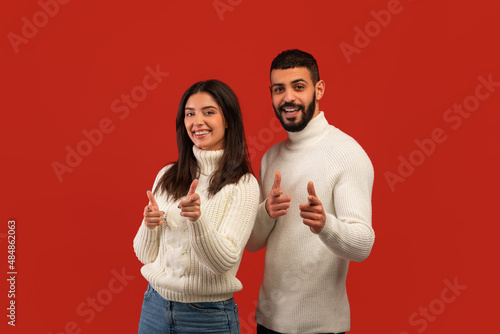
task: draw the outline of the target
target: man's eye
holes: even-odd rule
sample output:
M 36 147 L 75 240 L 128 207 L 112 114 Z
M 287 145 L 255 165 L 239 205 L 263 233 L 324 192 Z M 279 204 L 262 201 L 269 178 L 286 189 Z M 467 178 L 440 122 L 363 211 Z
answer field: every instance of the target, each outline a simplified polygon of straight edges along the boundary
M 295 87 L 297 90 L 301 90 L 304 89 L 304 86 L 302 85 L 298 85 Z
M 274 93 L 279 93 L 283 91 L 283 88 L 279 87 L 275 87 L 277 88 L 274 88 Z

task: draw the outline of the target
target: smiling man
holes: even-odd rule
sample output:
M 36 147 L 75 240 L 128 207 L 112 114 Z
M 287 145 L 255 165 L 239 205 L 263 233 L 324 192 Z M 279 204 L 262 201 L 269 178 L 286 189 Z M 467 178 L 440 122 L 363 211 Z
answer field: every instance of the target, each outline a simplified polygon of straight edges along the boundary
M 318 105 L 325 92 L 325 82 L 320 80 L 317 63 L 313 56 L 300 50 L 288 50 L 279 54 L 272 62 L 270 75 L 271 83 L 271 97 L 275 113 L 287 133 L 287 139 L 270 147 L 261 161 L 260 180 L 262 199 L 254 228 L 246 248 L 250 251 L 256 251 L 266 247 L 264 276 L 260 289 L 256 313 L 257 333 L 343 333 L 350 330 L 350 312 L 346 289 L 346 280 L 349 261 L 364 261 L 371 251 L 375 236 L 371 224 L 371 198 L 374 175 L 372 164 L 366 153 L 354 139 L 329 123 Z
M 273 100 L 273 106 L 277 117 L 286 131 L 295 132 L 303 130 L 312 118 L 319 114 L 319 110 L 316 110 L 316 99 L 321 99 L 324 91 L 325 85 L 323 81 L 318 81 L 318 77 L 313 81 L 305 79 L 312 77 L 306 67 L 283 69 L 276 69 L 271 72 L 271 81 L 273 82 L 270 88 Z M 315 86 L 316 82 L 318 87 L 318 97 L 316 98 Z

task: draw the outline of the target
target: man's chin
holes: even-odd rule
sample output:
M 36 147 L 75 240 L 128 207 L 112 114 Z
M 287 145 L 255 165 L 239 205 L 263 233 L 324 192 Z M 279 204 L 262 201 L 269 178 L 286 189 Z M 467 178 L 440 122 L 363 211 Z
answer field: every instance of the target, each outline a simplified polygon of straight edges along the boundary
M 295 122 L 291 123 L 282 123 L 283 128 L 288 132 L 298 132 L 303 130 L 307 124 L 306 122 Z
M 283 128 L 288 132 L 297 132 L 302 130 L 307 124 L 303 124 L 303 116 L 305 116 L 301 113 L 292 117 L 288 118 L 287 119 L 286 114 L 285 112 L 281 112 L 278 114 L 277 112 L 276 114 L 281 123 Z M 276 113 L 276 108 L 275 111 Z

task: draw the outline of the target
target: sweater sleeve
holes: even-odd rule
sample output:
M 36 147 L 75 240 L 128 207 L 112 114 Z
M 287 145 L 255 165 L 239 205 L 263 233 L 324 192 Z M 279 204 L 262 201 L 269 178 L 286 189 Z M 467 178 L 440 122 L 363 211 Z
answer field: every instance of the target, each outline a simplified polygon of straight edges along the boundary
M 262 157 L 259 175 L 260 197 L 260 202 L 254 226 L 246 247 L 247 251 L 254 252 L 266 247 L 268 238 L 274 227 L 276 222 L 276 220 L 270 217 L 266 209 L 266 205 L 268 193 L 264 185 L 264 171 L 266 171 L 267 163 L 267 158 L 270 153 L 268 152 Z M 273 179 L 274 177 L 274 170 L 273 172 Z
M 360 146 L 356 145 L 351 145 L 341 153 L 341 159 L 337 160 L 337 165 L 341 165 L 341 171 L 334 183 L 333 196 L 335 214 L 327 213 L 326 223 L 319 236 L 329 249 L 339 256 L 348 260 L 360 262 L 367 258 L 373 246 L 375 235 L 371 225 L 371 198 L 374 176 L 373 167 L 369 158 Z
M 259 202 L 259 188 L 256 179 L 250 173 L 241 178 L 238 184 L 225 186 L 221 191 L 228 192 L 220 196 L 224 203 L 220 201 L 213 204 L 218 206 L 219 213 L 215 216 L 221 221 L 210 221 L 208 217 L 202 213 L 201 217 L 196 221 L 192 222 L 187 220 L 191 244 L 199 260 L 208 268 L 213 272 L 217 274 L 223 274 L 229 270 L 240 261 L 245 245 L 252 230 L 256 215 Z
M 143 220 L 133 242 L 134 250 L 138 258 L 143 264 L 147 264 L 153 262 L 156 258 L 158 254 L 159 249 L 159 245 L 160 229 L 157 227 L 153 229 L 146 227 L 144 220 Z M 155 190 L 161 177 L 167 169 L 165 166 L 157 175 L 152 189 Z

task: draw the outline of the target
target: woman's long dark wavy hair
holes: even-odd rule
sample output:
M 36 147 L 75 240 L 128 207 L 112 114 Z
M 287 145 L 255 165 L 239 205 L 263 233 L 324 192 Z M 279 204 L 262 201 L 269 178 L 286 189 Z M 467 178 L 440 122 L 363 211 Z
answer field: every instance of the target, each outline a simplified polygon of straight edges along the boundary
M 184 125 L 185 107 L 187 101 L 191 95 L 201 92 L 209 93 L 221 108 L 227 126 L 224 137 L 224 152 L 216 170 L 210 179 L 208 190 L 209 196 L 213 196 L 226 185 L 238 182 L 243 175 L 253 172 L 246 142 L 245 137 L 241 111 L 237 96 L 228 85 L 218 80 L 207 80 L 198 82 L 189 87 L 181 98 L 176 119 L 176 128 L 178 152 L 178 159 L 159 180 L 155 193 L 161 193 L 166 192 L 171 199 L 176 200 L 186 195 L 193 180 L 199 177 L 197 161 L 193 153 L 193 144 Z

